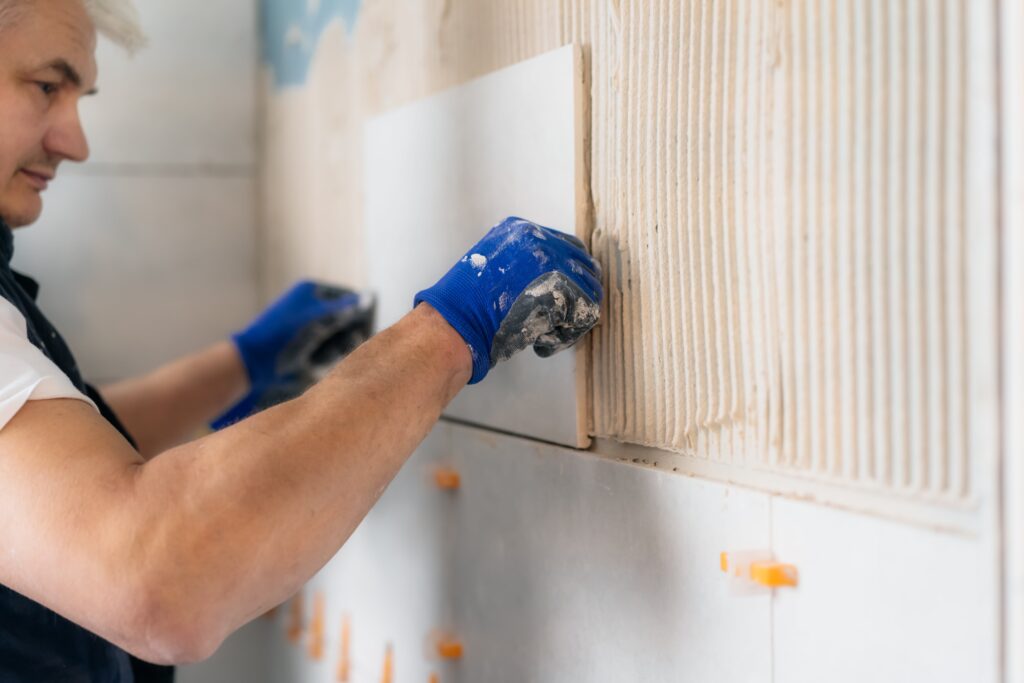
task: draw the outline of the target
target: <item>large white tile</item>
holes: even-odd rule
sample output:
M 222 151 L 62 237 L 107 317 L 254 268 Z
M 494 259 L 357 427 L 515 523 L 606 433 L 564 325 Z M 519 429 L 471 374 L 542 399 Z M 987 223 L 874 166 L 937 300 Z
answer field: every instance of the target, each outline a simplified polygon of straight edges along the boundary
M 734 596 L 718 566 L 722 551 L 769 547 L 768 496 L 751 491 L 616 462 L 533 442 L 446 426 L 453 434 L 452 455 L 466 482 L 459 494 L 448 587 L 455 609 L 454 621 L 467 638 L 463 681 L 604 681 L 765 681 L 770 669 L 770 616 L 768 595 Z
M 64 176 L 52 188 L 41 223 L 16 231 L 14 266 L 41 281 L 40 305 L 69 341 L 87 378 L 108 379 L 142 371 L 224 337 L 249 319 L 257 310 L 253 180 L 242 178 L 121 178 Z
M 432 285 L 493 225 L 513 214 L 586 238 L 583 204 L 576 199 L 583 181 L 577 156 L 582 135 L 576 89 L 582 78 L 577 46 L 567 46 L 378 116 L 365 124 L 365 223 L 370 285 L 378 292 L 380 324 L 388 326 L 410 310 L 415 292 Z M 529 349 L 492 369 L 489 381 L 467 388 L 446 408 L 446 414 L 476 424 L 572 446 L 587 445 L 585 357 L 574 349 L 542 360 Z
M 339 623 L 343 612 L 352 616 L 354 680 L 378 680 L 386 643 L 394 643 L 397 680 L 426 681 L 433 670 L 447 683 L 681 681 L 758 682 L 770 676 L 770 596 L 734 596 L 718 567 L 721 550 L 769 547 L 769 498 L 763 494 L 601 459 L 569 449 L 443 422 L 430 435 L 342 551 L 312 583 L 307 595 L 323 590 L 328 608 L 327 659 L 315 664 L 284 638 L 285 614 L 279 619 L 271 654 L 273 679 L 328 683 L 337 664 Z M 462 661 L 440 663 L 426 648 L 430 631 L 450 628 L 466 644 Z M 438 462 L 453 466 L 461 473 L 462 487 L 453 493 L 435 488 L 430 475 Z
M 998 624 L 998 589 L 994 550 L 984 539 L 953 535 L 796 501 L 777 499 L 773 501 L 773 545 L 777 559 L 796 564 L 800 575 L 799 588 L 778 590 L 774 604 L 774 683 L 864 682 L 993 683 L 997 682 Z
M 99 42 L 98 54 L 100 95 L 82 103 L 83 122 L 91 144 L 93 161 L 103 163 L 214 164 L 253 164 L 255 159 L 256 78 L 258 59 L 256 0 L 141 0 L 136 3 L 151 44 L 133 57 L 104 39 Z
M 325 657 L 318 662 L 308 658 L 308 637 L 298 647 L 285 638 L 290 608 L 279 610 L 274 636 L 270 643 L 270 678 L 274 681 L 301 681 L 305 683 L 333 683 L 340 654 L 340 637 L 344 615 L 351 619 L 352 682 L 380 680 L 386 645 L 393 644 L 397 681 L 425 681 L 436 664 L 425 655 L 428 633 L 442 625 L 451 597 L 447 592 L 444 572 L 451 539 L 448 521 L 455 510 L 456 497 L 433 486 L 431 475 L 436 464 L 448 456 L 448 435 L 435 431 L 414 454 L 337 556 L 304 587 L 307 621 L 316 593 L 323 593 L 325 604 Z M 446 676 L 442 680 L 452 683 L 453 678 Z

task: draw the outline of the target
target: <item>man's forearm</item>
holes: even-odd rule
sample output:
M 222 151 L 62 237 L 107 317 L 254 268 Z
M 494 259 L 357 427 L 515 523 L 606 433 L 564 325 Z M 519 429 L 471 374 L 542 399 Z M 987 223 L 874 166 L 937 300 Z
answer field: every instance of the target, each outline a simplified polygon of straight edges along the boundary
M 494 358 L 501 359 L 532 345 L 544 355 L 574 342 L 595 322 L 602 295 L 598 268 L 577 239 L 514 217 L 494 227 L 436 285 L 415 295 L 423 303 L 397 324 L 362 346 L 303 396 L 146 461 L 86 403 L 70 398 L 28 401 L 0 432 L 0 541 L 0 582 L 143 658 L 161 663 L 205 658 L 234 628 L 290 595 L 338 550 L 465 382 L 483 380 Z M 150 413 L 167 398 L 145 407 L 125 387 L 109 395 L 150 453 L 158 442 L 131 412 Z M 279 364 L 282 339 L 261 334 L 241 345 L 247 371 Z M 183 390 L 157 392 L 190 410 L 178 425 L 209 419 L 216 410 L 202 402 L 211 387 L 202 385 L 202 396 Z M 221 367 L 226 348 L 211 351 L 209 368 Z M 163 379 L 182 382 L 173 365 Z M 260 331 L 268 320 L 262 315 L 250 329 Z M 200 363 L 186 363 L 186 371 L 205 367 Z M 267 373 L 254 373 L 258 386 Z M 232 388 L 230 377 L 218 386 Z M 532 320 L 528 331 L 519 321 Z
M 136 521 L 150 551 L 140 554 L 156 565 L 144 568 L 152 585 L 165 587 L 160 601 L 173 606 L 187 600 L 192 626 L 216 641 L 261 612 L 287 598 L 339 549 L 471 374 L 471 357 L 461 337 L 432 309 L 423 304 L 405 318 L 358 349 L 304 396 L 263 412 L 232 427 L 166 453 L 139 467 L 135 488 L 146 515 Z
M 234 346 L 230 341 L 224 341 L 161 367 L 151 373 L 102 387 L 101 393 L 136 441 L 141 454 L 148 458 L 194 437 L 197 431 L 241 398 L 249 386 L 246 371 Z

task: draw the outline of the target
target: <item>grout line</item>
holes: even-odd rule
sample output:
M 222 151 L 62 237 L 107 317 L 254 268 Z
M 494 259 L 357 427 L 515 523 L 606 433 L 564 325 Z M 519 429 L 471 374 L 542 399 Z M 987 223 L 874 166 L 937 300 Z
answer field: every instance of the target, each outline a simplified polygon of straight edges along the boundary
M 844 486 L 840 483 L 798 477 L 767 471 L 740 471 L 721 464 L 655 447 L 618 442 L 603 438 L 594 438 L 589 449 L 579 449 L 572 446 L 442 415 L 440 421 L 454 426 L 478 430 L 535 444 L 541 444 L 596 457 L 613 463 L 642 467 L 666 474 L 695 478 L 788 499 L 797 500 L 824 507 L 965 538 L 976 538 L 981 530 L 980 508 L 975 501 L 964 502 L 941 499 L 893 500 L 883 493 Z
M 480 424 L 467 420 L 442 414 L 438 421 L 462 427 L 475 429 L 522 440 L 534 443 L 552 446 L 578 452 L 586 452 L 598 455 L 594 451 L 595 440 L 591 437 L 591 444 L 589 448 L 579 448 L 562 443 L 539 438 L 535 436 L 524 434 Z

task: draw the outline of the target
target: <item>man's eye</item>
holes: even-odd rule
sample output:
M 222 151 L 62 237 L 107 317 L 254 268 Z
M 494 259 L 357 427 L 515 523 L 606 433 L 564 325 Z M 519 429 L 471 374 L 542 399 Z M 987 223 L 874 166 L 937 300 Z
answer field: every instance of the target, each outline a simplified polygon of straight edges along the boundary
M 56 93 L 59 87 L 58 84 L 47 82 L 42 81 L 38 81 L 36 84 L 43 93 L 43 94 L 48 96 Z

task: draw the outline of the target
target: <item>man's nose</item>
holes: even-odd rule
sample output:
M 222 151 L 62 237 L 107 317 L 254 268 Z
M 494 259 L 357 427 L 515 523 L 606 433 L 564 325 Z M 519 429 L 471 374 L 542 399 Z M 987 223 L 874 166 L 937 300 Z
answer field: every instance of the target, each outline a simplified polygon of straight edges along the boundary
M 77 105 L 71 105 L 61 112 L 48 131 L 43 141 L 45 150 L 49 155 L 76 162 L 84 162 L 88 157 L 90 152 L 87 139 L 83 129 L 78 111 Z

